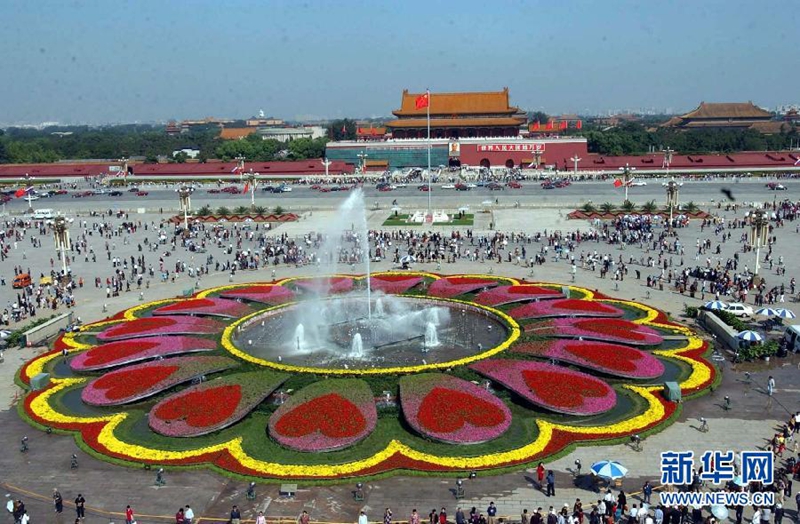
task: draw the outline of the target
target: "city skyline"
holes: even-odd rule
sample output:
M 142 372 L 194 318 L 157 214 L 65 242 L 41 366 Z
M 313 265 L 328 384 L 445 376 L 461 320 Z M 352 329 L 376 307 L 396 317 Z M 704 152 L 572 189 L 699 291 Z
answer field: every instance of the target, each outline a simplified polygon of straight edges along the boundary
M 0 97 L 0 121 L 6 124 L 152 122 L 210 116 L 247 118 L 260 110 L 286 120 L 387 117 L 398 107 L 402 90 L 440 92 L 510 90 L 512 104 L 532 112 L 606 114 L 613 108 L 689 111 L 702 102 L 752 102 L 767 109 L 797 102 L 793 87 L 800 75 L 789 63 L 788 43 L 798 17 L 789 1 L 776 1 L 755 14 L 745 2 L 674 2 L 652 5 L 633 2 L 597 3 L 496 2 L 489 8 L 474 0 L 453 4 L 344 2 L 331 9 L 323 3 L 227 2 L 224 9 L 210 1 L 159 3 L 148 0 L 134 3 L 86 1 L 67 5 L 49 1 L 30 3 L 13 0 L 0 4 L 0 45 L 7 51 L 0 72 L 6 80 L 4 97 Z

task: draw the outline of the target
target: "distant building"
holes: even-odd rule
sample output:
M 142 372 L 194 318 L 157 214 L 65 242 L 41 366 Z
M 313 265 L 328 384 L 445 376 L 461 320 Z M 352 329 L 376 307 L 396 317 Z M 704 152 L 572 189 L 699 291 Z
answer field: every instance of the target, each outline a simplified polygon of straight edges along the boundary
M 259 128 L 256 132 L 263 140 L 272 139 L 284 142 L 301 138 L 318 138 L 326 135 L 325 129 L 320 126 L 305 126 L 301 127 L 271 127 Z
M 387 127 L 383 126 L 381 127 L 375 127 L 372 125 L 359 125 L 356 130 L 356 136 L 357 140 L 368 141 L 385 140 L 387 133 Z
M 253 127 L 239 128 L 226 128 L 228 127 L 222 129 L 219 138 L 226 140 L 240 140 L 245 138 L 248 136 L 257 132 L 257 128 Z
M 702 102 L 696 109 L 683 115 L 674 117 L 664 123 L 662 127 L 685 130 L 704 129 L 753 129 L 766 134 L 780 132 L 781 122 L 773 121 L 773 114 L 755 105 L 751 102 L 741 103 L 710 103 Z
M 386 124 L 394 139 L 423 138 L 427 136 L 427 115 L 430 110 L 431 138 L 451 138 L 455 139 L 481 137 L 518 137 L 521 129 L 527 122 L 527 115 L 516 107 L 510 106 L 508 87 L 501 91 L 492 92 L 430 93 L 429 108 L 416 108 L 416 100 L 426 93 L 409 93 L 407 89 L 402 92 L 401 107 L 393 112 L 397 119 Z
M 259 127 L 282 126 L 285 124 L 284 120 L 279 118 L 271 117 L 263 118 L 265 117 L 253 117 L 246 120 L 246 127 Z
M 189 159 L 194 159 L 200 154 L 200 150 L 196 148 L 188 147 L 172 151 L 172 157 L 174 157 L 180 153 L 184 153 Z

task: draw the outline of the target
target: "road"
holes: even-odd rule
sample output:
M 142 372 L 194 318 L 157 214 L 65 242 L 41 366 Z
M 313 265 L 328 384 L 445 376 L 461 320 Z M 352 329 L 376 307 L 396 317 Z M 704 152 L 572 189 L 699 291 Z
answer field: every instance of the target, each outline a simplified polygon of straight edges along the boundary
M 432 198 L 434 208 L 453 209 L 464 205 L 479 208 L 485 200 L 495 200 L 502 206 L 511 206 L 518 201 L 522 206 L 551 207 L 563 207 L 576 206 L 590 201 L 597 206 L 607 201 L 619 206 L 624 200 L 624 189 L 615 188 L 611 180 L 576 182 L 566 188 L 543 190 L 538 182 L 523 182 L 521 189 L 508 188 L 493 191 L 486 188 L 475 188 L 469 191 L 457 191 L 453 189 L 441 189 L 441 184 L 434 184 Z M 141 187 L 149 192 L 147 196 L 137 196 L 126 191 L 120 196 L 99 195 L 74 199 L 71 195 L 61 195 L 32 202 L 35 209 L 49 208 L 69 214 L 85 211 L 114 209 L 131 210 L 142 208 L 152 210 L 176 211 L 180 203 L 173 187 L 158 186 Z M 729 191 L 738 202 L 764 201 L 789 198 L 796 199 L 797 188 L 791 181 L 786 184 L 788 191 L 771 191 L 765 185 L 765 179 L 737 180 L 686 181 L 681 188 L 679 200 L 684 203 L 691 201 L 701 206 L 728 199 L 723 190 Z M 256 205 L 273 209 L 279 205 L 287 210 L 334 209 L 349 195 L 348 191 L 322 193 L 303 185 L 294 185 L 291 192 L 278 194 L 256 191 Z M 416 184 L 384 193 L 376 190 L 374 185 L 364 186 L 366 202 L 372 206 L 376 201 L 381 208 L 390 208 L 394 199 L 404 208 L 427 207 L 428 193 L 418 190 Z M 208 193 L 208 187 L 196 191 L 192 197 L 192 208 L 197 209 L 207 204 L 213 208 L 224 206 L 231 208 L 250 205 L 250 194 Z M 665 191 L 659 180 L 643 186 L 629 188 L 629 199 L 638 205 L 653 200 L 661 206 L 666 199 Z M 27 201 L 21 198 L 10 201 L 6 207 L 10 213 L 23 213 L 27 208 Z

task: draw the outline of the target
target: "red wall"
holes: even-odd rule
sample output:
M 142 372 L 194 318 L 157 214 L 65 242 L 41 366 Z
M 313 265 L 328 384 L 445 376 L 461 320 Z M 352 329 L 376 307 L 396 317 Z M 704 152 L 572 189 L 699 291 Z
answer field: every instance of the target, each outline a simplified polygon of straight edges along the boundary
M 534 154 L 530 151 L 509 151 L 493 152 L 478 151 L 478 145 L 461 143 L 460 163 L 472 166 L 479 166 L 482 159 L 488 159 L 492 167 L 503 167 L 508 159 L 512 160 L 517 168 L 523 160 L 531 160 L 535 158 Z M 573 164 L 568 160 L 577 154 L 579 158 L 586 158 L 588 154 L 586 142 L 560 142 L 546 142 L 540 160 L 542 165 L 557 165 L 558 169 L 571 168 Z M 500 139 L 494 139 L 492 143 L 502 143 Z M 509 140 L 508 144 L 514 144 L 515 140 Z

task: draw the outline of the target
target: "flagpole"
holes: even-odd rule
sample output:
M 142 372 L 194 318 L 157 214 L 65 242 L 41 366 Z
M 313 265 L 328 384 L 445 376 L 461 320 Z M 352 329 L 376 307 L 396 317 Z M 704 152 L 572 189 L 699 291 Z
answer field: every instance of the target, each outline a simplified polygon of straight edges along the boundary
M 433 222 L 432 207 L 431 200 L 432 202 L 432 185 L 431 162 L 431 146 L 430 123 L 430 106 L 431 102 L 429 89 L 426 89 L 427 101 L 428 102 L 426 106 L 427 112 L 427 153 L 428 175 L 428 214 L 431 215 L 431 222 Z

